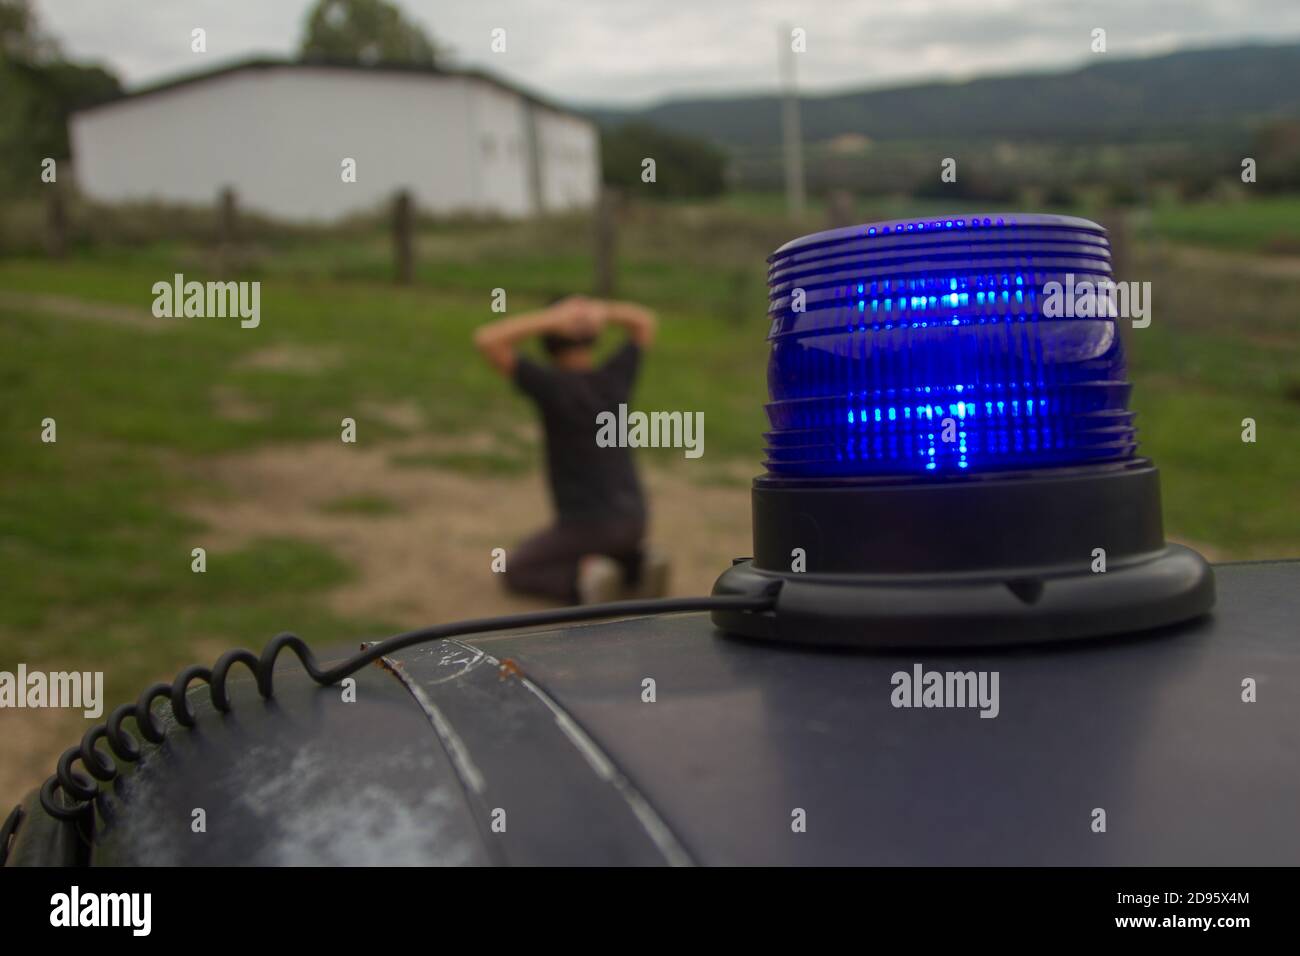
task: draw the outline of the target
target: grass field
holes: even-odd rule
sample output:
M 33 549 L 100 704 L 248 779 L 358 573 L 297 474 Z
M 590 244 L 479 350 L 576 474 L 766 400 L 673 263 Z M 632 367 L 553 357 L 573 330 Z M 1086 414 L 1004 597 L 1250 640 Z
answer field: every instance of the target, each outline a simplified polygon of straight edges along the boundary
M 1212 247 L 1237 252 L 1281 253 L 1300 256 L 1300 196 L 1283 196 L 1243 202 L 1184 204 L 1167 204 L 1156 207 L 1152 216 L 1152 228 L 1159 235 L 1171 241 Z
M 505 490 L 536 486 L 537 443 L 529 409 L 472 353 L 471 330 L 490 318 L 491 289 L 505 288 L 511 312 L 540 304 L 552 293 L 587 289 L 591 275 L 589 226 L 577 220 L 524 225 L 462 224 L 421 232 L 415 286 L 392 286 L 388 243 L 383 233 L 254 240 L 244 251 L 239 277 L 262 280 L 261 327 L 245 330 L 233 319 L 152 320 L 152 283 L 182 271 L 188 279 L 209 279 L 210 255 L 199 243 L 181 241 L 81 249 L 64 262 L 28 257 L 0 260 L 0 576 L 0 670 L 22 661 L 48 669 L 105 667 L 110 703 L 134 696 L 144 681 L 167 676 L 201 652 L 238 644 L 255 647 L 279 630 L 294 629 L 323 644 L 410 624 L 401 608 L 342 609 L 328 597 L 357 578 L 358 566 L 330 545 L 275 531 L 210 555 L 205 575 L 191 573 L 191 549 L 222 523 L 197 517 L 182 503 L 197 499 L 232 508 L 258 487 L 233 490 L 216 464 L 261 449 L 308 448 L 339 442 L 340 420 L 356 419 L 360 446 L 383 451 L 395 474 L 455 473 Z M 1156 211 L 1149 229 L 1167 242 L 1134 251 L 1131 275 L 1154 283 L 1154 322 L 1131 335 L 1131 362 L 1143 449 L 1163 467 L 1167 530 L 1223 559 L 1300 555 L 1300 269 L 1258 254 L 1296 222 L 1300 199 L 1269 205 Z M 620 234 L 620 294 L 658 308 L 664 325 L 636 396 L 641 407 L 705 411 L 707 448 L 689 482 L 743 504 L 746 474 L 756 473 L 764 421 L 764 256 L 780 243 L 820 223 L 789 224 L 752 200 L 705 206 L 633 207 Z M 382 534 L 405 519 L 400 494 L 363 484 L 321 499 L 317 512 Z M 58 443 L 40 442 L 41 421 L 56 419 Z M 1242 418 L 1257 420 L 1258 442 L 1241 442 Z M 489 507 L 473 521 L 490 528 L 506 520 Z M 648 466 L 679 467 L 663 455 L 641 454 Z M 1207 247 L 1192 264 L 1179 255 L 1184 246 Z

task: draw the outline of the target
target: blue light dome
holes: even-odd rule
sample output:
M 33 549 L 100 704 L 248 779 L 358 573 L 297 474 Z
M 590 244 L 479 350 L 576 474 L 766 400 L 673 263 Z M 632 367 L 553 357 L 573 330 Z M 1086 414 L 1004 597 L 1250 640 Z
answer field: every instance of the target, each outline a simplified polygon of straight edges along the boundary
M 1003 213 L 886 221 L 817 233 L 787 243 L 769 257 L 770 361 L 766 469 L 775 476 L 945 476 L 1075 465 L 1132 458 L 1137 446 L 1122 345 L 1114 316 L 1044 312 L 1045 286 L 1096 283 L 1111 279 L 1109 242 L 1104 228 L 1083 218 Z

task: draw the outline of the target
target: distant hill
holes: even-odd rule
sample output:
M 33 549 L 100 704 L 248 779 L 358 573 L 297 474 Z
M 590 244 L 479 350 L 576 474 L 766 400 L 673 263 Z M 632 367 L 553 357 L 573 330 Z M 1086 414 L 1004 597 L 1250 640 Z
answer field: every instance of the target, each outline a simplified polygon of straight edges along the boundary
M 853 132 L 879 140 L 1025 139 L 1048 138 L 1061 142 L 1191 139 L 1238 140 L 1262 120 L 1300 117 L 1300 44 L 1276 46 L 1262 45 L 1184 51 L 1156 57 L 1124 60 L 1101 54 L 1085 67 L 1064 73 L 1038 73 L 801 97 L 801 115 L 805 140 L 816 142 Z M 779 98 L 771 94 L 674 100 L 636 111 L 593 109 L 585 111 L 604 125 L 638 120 L 740 149 L 775 146 L 780 142 Z

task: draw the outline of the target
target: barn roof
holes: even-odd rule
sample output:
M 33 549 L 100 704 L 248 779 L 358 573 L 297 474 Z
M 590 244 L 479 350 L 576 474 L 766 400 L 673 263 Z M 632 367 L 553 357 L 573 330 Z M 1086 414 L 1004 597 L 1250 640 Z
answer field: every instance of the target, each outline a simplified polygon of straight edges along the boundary
M 75 111 L 79 113 L 88 113 L 110 108 L 126 101 L 134 101 L 237 73 L 253 70 L 265 71 L 298 68 L 345 70 L 361 73 L 390 73 L 426 76 L 432 78 L 460 78 L 476 80 L 523 98 L 536 106 L 594 124 L 593 120 L 579 112 L 561 106 L 521 87 L 509 83 L 485 71 L 469 69 L 455 69 L 426 65 L 396 63 L 360 64 L 355 62 L 317 59 L 307 60 L 289 60 L 273 58 L 256 57 L 230 62 L 212 69 L 182 74 Z

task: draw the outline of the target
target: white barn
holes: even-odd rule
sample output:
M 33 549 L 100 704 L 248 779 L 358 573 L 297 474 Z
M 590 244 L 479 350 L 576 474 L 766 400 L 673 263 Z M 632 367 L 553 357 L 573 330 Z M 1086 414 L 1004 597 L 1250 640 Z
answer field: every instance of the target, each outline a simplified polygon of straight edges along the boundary
M 380 207 L 400 189 L 409 189 L 417 209 L 436 214 L 486 214 L 518 219 L 546 212 L 590 208 L 597 199 L 600 180 L 599 136 L 595 124 L 482 73 L 425 68 L 250 61 L 166 83 L 75 113 L 69 122 L 75 176 L 83 193 L 99 202 L 156 201 L 210 205 L 226 186 L 235 190 L 240 207 L 288 220 L 327 221 Z M 356 182 L 343 182 L 346 159 L 355 160 Z

